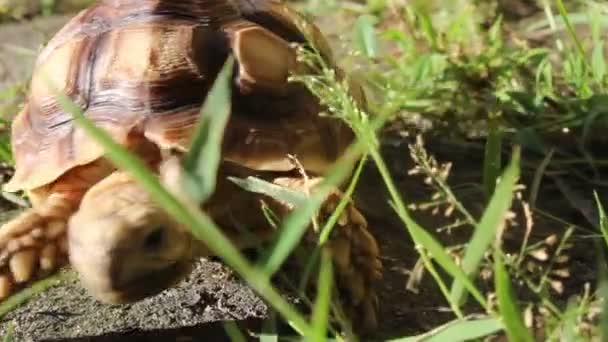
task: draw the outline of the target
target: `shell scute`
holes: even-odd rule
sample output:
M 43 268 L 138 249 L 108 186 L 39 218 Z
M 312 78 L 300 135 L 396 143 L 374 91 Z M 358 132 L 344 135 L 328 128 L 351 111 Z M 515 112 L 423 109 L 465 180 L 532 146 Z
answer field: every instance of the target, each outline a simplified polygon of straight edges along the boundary
M 304 42 L 311 32 L 315 42 L 328 56 L 323 39 L 316 37 L 314 26 L 300 28 L 301 24 L 292 22 L 301 19 L 275 1 L 215 0 L 153 1 L 149 0 L 105 0 L 79 14 L 54 37 L 38 58 L 28 104 L 13 122 L 13 149 L 16 161 L 16 174 L 7 186 L 7 190 L 32 189 L 51 183 L 72 168 L 89 163 L 103 156 L 103 150 L 72 123 L 71 115 L 61 108 L 54 95 L 55 90 L 62 91 L 83 108 L 84 115 L 108 132 L 120 144 L 128 145 L 131 132 L 135 130 L 159 146 L 186 150 L 207 93 L 227 57 L 232 54 L 237 58 L 232 100 L 232 113 L 224 139 L 223 152 L 226 159 L 254 169 L 284 171 L 294 168 L 289 155 L 296 155 L 307 169 L 316 172 L 323 172 L 352 139 L 352 134 L 342 123 L 316 115 L 323 109 L 316 98 L 301 85 L 287 82 L 288 74 L 300 69 L 292 42 Z

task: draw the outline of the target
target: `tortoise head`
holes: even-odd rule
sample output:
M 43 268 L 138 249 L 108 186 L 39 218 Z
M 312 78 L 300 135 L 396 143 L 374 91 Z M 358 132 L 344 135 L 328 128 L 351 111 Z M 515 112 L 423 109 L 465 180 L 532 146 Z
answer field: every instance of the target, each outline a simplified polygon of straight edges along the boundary
M 160 292 L 174 284 L 190 272 L 193 263 L 195 243 L 191 234 L 154 203 L 147 192 L 125 174 L 117 171 L 90 189 L 83 199 L 78 212 L 74 214 L 69 223 L 69 254 L 71 264 L 79 274 L 82 283 L 96 299 L 109 303 L 123 303 L 136 301 Z

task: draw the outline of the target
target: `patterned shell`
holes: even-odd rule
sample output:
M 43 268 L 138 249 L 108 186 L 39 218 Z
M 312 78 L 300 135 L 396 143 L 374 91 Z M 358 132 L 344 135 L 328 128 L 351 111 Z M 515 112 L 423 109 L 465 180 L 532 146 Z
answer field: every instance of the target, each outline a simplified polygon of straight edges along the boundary
M 323 173 L 352 139 L 352 131 L 336 120 L 317 115 L 322 109 L 315 97 L 300 84 L 286 81 L 290 73 L 301 69 L 292 42 L 306 43 L 306 37 L 311 38 L 329 64 L 333 63 L 327 44 L 317 29 L 277 0 L 103 0 L 77 15 L 50 41 L 37 60 L 27 105 L 12 123 L 12 143 L 16 164 L 16 174 L 5 187 L 9 191 L 34 189 L 52 182 L 72 168 L 89 163 L 103 156 L 103 150 L 73 123 L 71 114 L 65 111 L 58 102 L 56 94 L 62 91 L 83 108 L 87 117 L 112 135 L 116 141 L 127 146 L 133 136 L 145 137 L 163 148 L 186 149 L 207 92 L 228 56 L 234 55 L 236 59 L 232 100 L 232 111 L 222 146 L 225 159 L 259 170 L 285 171 L 294 168 L 287 154 L 296 155 L 308 171 Z

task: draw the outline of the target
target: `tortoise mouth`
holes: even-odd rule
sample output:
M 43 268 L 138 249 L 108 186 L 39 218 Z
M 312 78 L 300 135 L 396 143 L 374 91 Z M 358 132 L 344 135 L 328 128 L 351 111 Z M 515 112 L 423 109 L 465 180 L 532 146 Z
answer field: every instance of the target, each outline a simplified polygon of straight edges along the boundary
M 132 279 L 127 282 L 120 284 L 113 284 L 110 289 L 100 291 L 91 294 L 99 300 L 111 304 L 124 304 L 139 301 L 158 294 L 174 285 L 184 278 L 192 269 L 192 262 L 185 260 L 181 260 L 169 264 L 162 269 L 153 271 Z

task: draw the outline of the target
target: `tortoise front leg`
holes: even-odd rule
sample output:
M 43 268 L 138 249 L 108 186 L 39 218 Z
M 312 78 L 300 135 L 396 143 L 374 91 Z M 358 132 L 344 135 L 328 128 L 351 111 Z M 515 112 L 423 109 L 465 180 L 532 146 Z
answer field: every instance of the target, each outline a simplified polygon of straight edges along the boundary
M 52 273 L 67 263 L 67 221 L 77 208 L 82 197 L 91 185 L 107 174 L 107 170 L 99 163 L 95 163 L 73 169 L 51 184 L 27 192 L 33 206 L 15 217 L 0 228 L 0 300 L 5 299 L 16 291 L 29 285 L 34 281 Z
M 379 256 L 379 250 L 375 238 L 369 233 L 367 221 L 350 200 L 332 232 L 326 245 L 333 257 L 336 283 L 342 295 L 342 305 L 348 315 L 361 330 L 373 330 L 377 325 L 378 300 L 374 285 L 382 278 L 382 266 Z M 285 218 L 294 207 L 269 197 L 248 192 L 242 189 L 225 177 L 229 175 L 241 178 L 251 175 L 251 170 L 225 164 L 218 174 L 218 183 L 213 196 L 206 202 L 203 208 L 223 230 L 236 246 L 243 249 L 259 247 L 275 236 L 275 232 L 263 214 L 260 203 L 262 199 L 281 218 Z M 315 186 L 323 179 L 319 178 L 309 180 L 298 177 L 282 177 L 269 180 L 275 184 L 306 193 L 315 192 Z M 160 172 L 165 184 L 177 194 L 182 192 L 178 181 L 181 170 L 177 158 L 165 162 Z M 344 195 L 335 187 L 326 198 L 320 210 L 319 221 L 326 220 L 335 210 Z M 311 228 L 310 233 L 304 238 L 305 248 L 315 248 L 318 237 Z M 199 250 L 207 250 L 203 246 Z
M 376 329 L 377 323 L 378 298 L 375 288 L 376 283 L 382 278 L 382 268 L 379 249 L 375 239 L 369 232 L 367 221 L 350 200 L 333 229 L 325 246 L 330 252 L 333 258 L 336 284 L 342 295 L 341 302 L 347 314 L 354 322 L 355 326 L 368 330 Z M 307 193 L 314 192 L 314 188 L 322 179 L 307 180 L 302 178 L 277 178 L 273 182 L 279 185 Z M 321 225 L 332 215 L 344 195 L 339 189 L 335 188 L 329 194 L 319 211 L 318 218 Z M 319 237 L 311 230 L 311 234 L 303 240 L 315 245 Z M 287 211 L 291 210 L 290 206 L 283 204 L 283 208 Z

